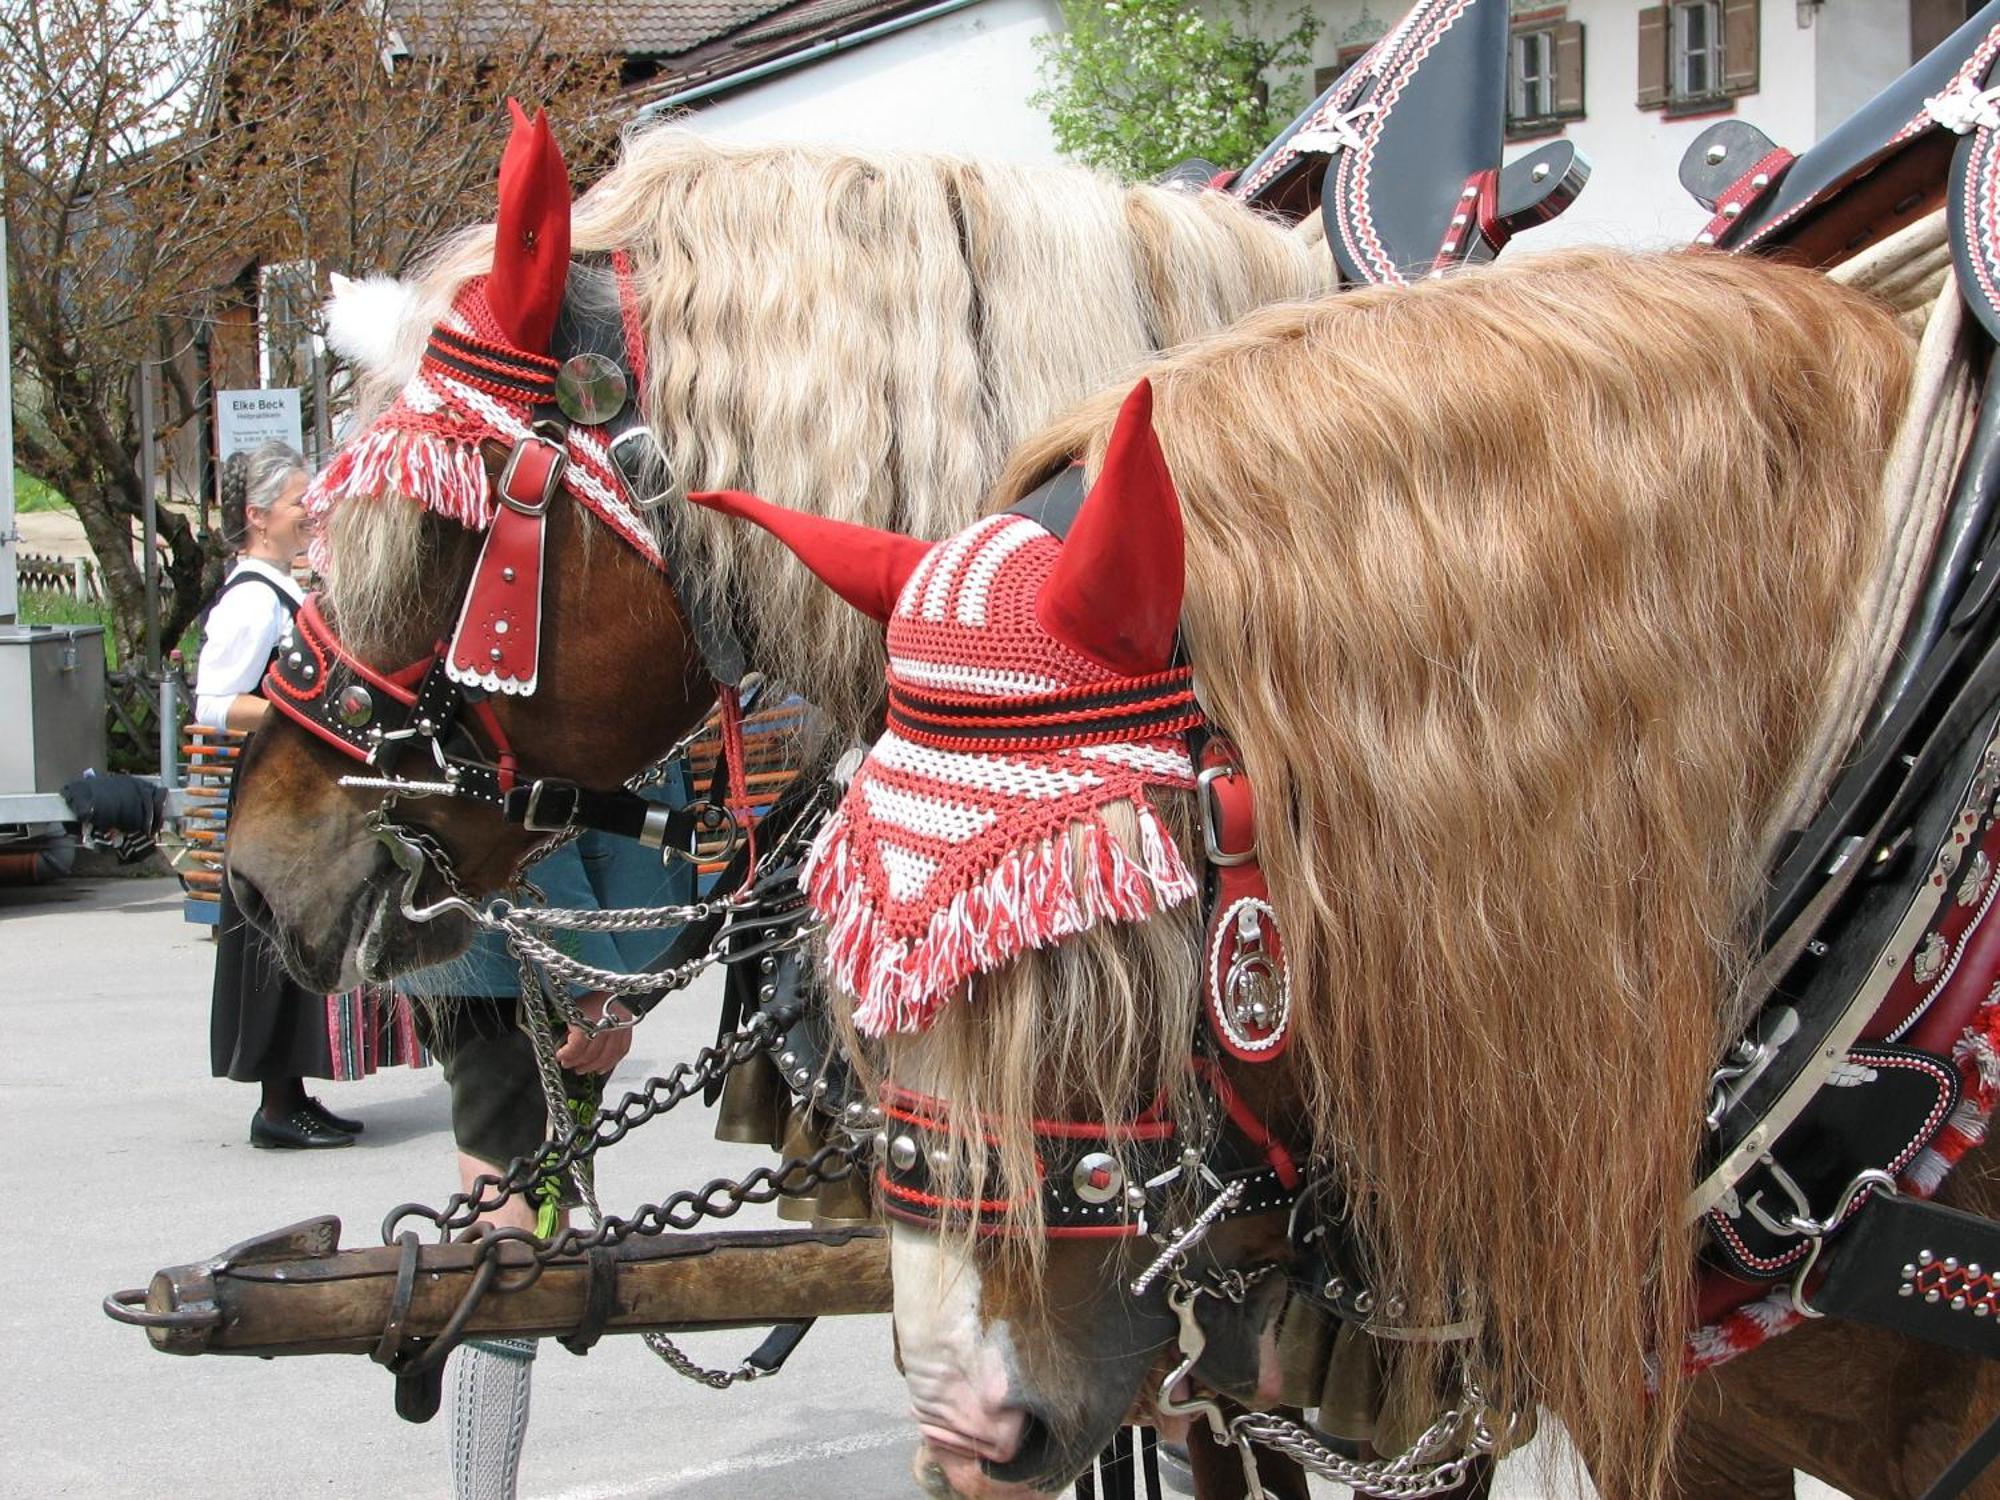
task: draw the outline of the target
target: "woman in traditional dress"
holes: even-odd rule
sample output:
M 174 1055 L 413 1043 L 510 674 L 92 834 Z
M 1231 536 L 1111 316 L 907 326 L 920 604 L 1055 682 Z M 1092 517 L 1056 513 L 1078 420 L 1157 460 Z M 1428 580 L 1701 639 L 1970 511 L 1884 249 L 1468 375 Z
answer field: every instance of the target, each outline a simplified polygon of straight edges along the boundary
M 284 443 L 273 442 L 227 460 L 221 481 L 224 537 L 240 555 L 207 613 L 195 693 L 197 719 L 215 728 L 254 733 L 269 710 L 259 690 L 274 649 L 303 596 L 290 570 L 308 538 L 309 516 L 301 500 L 309 477 L 302 456 Z M 261 1098 L 250 1124 L 250 1143 L 258 1148 L 317 1149 L 351 1145 L 362 1123 L 332 1114 L 304 1090 L 304 1077 L 331 1078 L 334 1073 L 324 997 L 304 990 L 288 976 L 269 937 L 243 918 L 226 879 L 223 884 L 211 1013 L 211 1063 L 214 1076 L 260 1084 Z

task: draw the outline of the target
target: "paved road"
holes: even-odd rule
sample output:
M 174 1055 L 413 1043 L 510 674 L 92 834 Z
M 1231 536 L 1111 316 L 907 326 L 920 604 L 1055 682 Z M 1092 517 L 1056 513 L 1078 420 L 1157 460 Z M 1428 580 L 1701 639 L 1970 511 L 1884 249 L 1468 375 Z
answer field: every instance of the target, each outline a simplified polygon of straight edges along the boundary
M 392 1415 L 389 1378 L 364 1358 L 180 1359 L 152 1352 L 139 1332 L 110 1324 L 97 1307 L 107 1289 L 142 1284 L 156 1267 L 196 1260 L 257 1232 L 329 1210 L 342 1216 L 346 1245 L 374 1244 L 387 1206 L 449 1192 L 452 1157 L 443 1084 L 436 1070 L 394 1070 L 325 1091 L 331 1107 L 367 1120 L 364 1141 L 348 1151 L 304 1154 L 253 1152 L 245 1140 L 253 1090 L 208 1078 L 205 1036 L 212 947 L 181 919 L 178 887 L 166 880 L 100 881 L 0 890 L 0 1100 L 11 1224 L 0 1237 L 1 1496 L 232 1500 L 301 1496 L 396 1500 L 448 1494 L 444 1425 L 408 1426 Z M 523 1494 L 542 1500 L 840 1500 L 909 1495 L 910 1436 L 884 1318 L 822 1323 L 777 1380 L 718 1394 L 673 1377 L 633 1338 L 608 1338 L 584 1360 L 547 1343 L 538 1362 Z M 761 1153 L 712 1141 L 705 1115 L 657 1120 L 605 1158 L 601 1197 L 612 1209 L 754 1163 Z M 632 1081 L 690 1054 L 714 1035 L 714 990 L 701 988 L 647 1021 L 622 1076 Z M 1514 1500 L 1581 1500 L 1566 1484 L 1544 1482 L 1532 1457 L 1510 1464 L 1500 1492 Z M 731 1363 L 746 1341 L 710 1333 L 686 1341 L 704 1362 Z

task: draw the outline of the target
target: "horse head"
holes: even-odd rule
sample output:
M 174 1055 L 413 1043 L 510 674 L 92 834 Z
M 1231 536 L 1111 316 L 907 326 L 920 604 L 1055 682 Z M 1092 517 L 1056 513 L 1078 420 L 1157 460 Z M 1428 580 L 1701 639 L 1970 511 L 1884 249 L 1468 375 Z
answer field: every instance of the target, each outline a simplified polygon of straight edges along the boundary
M 453 877 L 475 892 L 503 885 L 545 835 L 498 817 L 504 796 L 527 782 L 614 786 L 642 768 L 700 711 L 708 696 L 682 610 L 660 576 L 660 548 L 609 464 L 604 425 L 631 411 L 637 398 L 625 361 L 593 356 L 616 389 L 576 394 L 575 370 L 549 354 L 560 318 L 586 304 L 587 290 L 572 285 L 570 180 L 545 116 L 530 119 L 518 107 L 502 164 L 490 272 L 463 285 L 428 336 L 417 371 L 393 403 L 317 479 L 307 499 L 327 529 L 315 552 L 398 578 L 395 598 L 360 590 L 307 603 L 265 682 L 274 722 L 255 736 L 241 766 L 230 838 L 230 879 L 246 911 L 277 927 L 299 976 L 327 988 L 407 970 L 461 951 L 471 933 L 466 913 L 448 908 L 426 923 L 404 919 L 404 900 L 444 896 L 442 866 L 399 864 L 379 812 L 384 784 L 398 788 L 401 849 L 450 846 Z M 596 525 L 618 531 L 631 546 L 586 546 Z M 421 504 L 390 513 L 375 498 L 386 489 Z M 618 327 L 618 302 L 592 310 Z M 607 611 L 623 619 L 619 630 L 597 626 Z
M 834 601 L 775 541 L 682 503 L 686 489 L 742 486 L 854 520 L 937 537 L 959 529 L 1021 435 L 1149 350 L 1222 325 L 1255 305 L 1325 284 L 1324 253 L 1222 195 L 1116 185 L 1075 169 L 1011 167 L 902 153 L 878 158 L 812 148 L 729 146 L 666 127 L 628 138 L 615 168 L 573 205 L 547 126 L 520 124 L 507 156 L 499 224 L 446 243 L 403 306 L 363 298 L 340 323 L 375 322 L 362 404 L 374 412 L 319 480 L 321 611 L 279 658 L 300 702 L 327 702 L 317 732 L 276 713 L 254 739 L 239 775 L 230 833 L 231 871 L 246 910 L 277 931 L 300 977 L 323 985 L 388 975 L 453 953 L 469 934 L 432 874 L 412 899 L 440 916 L 414 923 L 402 915 L 407 849 L 379 838 L 384 783 L 402 782 L 391 818 L 444 851 L 460 885 L 475 896 L 504 887 L 538 840 L 473 797 L 417 796 L 408 784 L 444 779 L 424 744 L 359 765 L 371 727 L 340 724 L 315 655 L 332 635 L 379 681 L 361 683 L 378 710 L 414 688 L 413 668 L 445 645 L 448 680 L 485 699 L 459 717 L 455 751 L 516 778 L 611 788 L 669 747 L 712 694 L 689 620 L 734 631 L 751 665 L 812 701 L 835 737 L 853 735 L 879 711 L 881 635 Z M 621 364 L 629 398 L 607 424 L 566 416 L 565 467 L 545 506 L 537 660 L 522 659 L 520 621 L 494 613 L 493 539 L 542 494 L 551 455 L 534 444 L 555 375 L 582 340 Z M 515 503 L 498 497 L 515 452 Z
M 1074 1477 L 1133 1410 L 1151 1407 L 1144 1381 L 1194 1317 L 1202 1345 L 1186 1374 L 1217 1390 L 1268 1403 L 1278 1374 L 1268 1332 L 1285 1285 L 1287 1207 L 1300 1175 L 1286 1127 L 1301 1114 L 1288 1069 L 1246 1066 L 1219 1046 L 1201 1019 L 1199 881 L 1184 851 L 1197 776 L 1187 737 L 1203 725 L 1187 666 L 1176 659 L 1184 570 L 1180 511 L 1141 383 L 1126 402 L 1086 497 L 1076 470 L 1058 475 L 1038 504 L 991 516 L 935 545 L 778 508 L 739 492 L 690 497 L 774 532 L 844 600 L 888 629 L 887 723 L 818 845 L 810 883 L 838 986 L 853 998 L 852 1026 L 882 1044 L 885 1072 L 878 1197 L 892 1219 L 898 1349 L 926 1444 L 919 1471 L 961 1494 L 1047 1490 Z M 1212 1205 L 1224 1220 L 1161 1274 L 1146 1275 L 1166 1235 Z
M 791 538 L 836 588 L 888 626 L 888 724 L 817 850 L 811 876 L 831 977 L 888 1076 L 878 1198 L 893 1218 L 901 1354 L 939 1481 L 972 1494 L 1055 1484 L 1080 1466 L 1160 1369 L 1229 1393 L 1271 1395 L 1269 1332 L 1290 1241 L 1281 1214 L 1221 1220 L 1165 1281 L 1134 1291 L 1157 1245 L 1132 1230 L 1190 1230 L 1219 1199 L 1198 1154 L 1233 1134 L 1235 1159 L 1304 1168 L 1340 1211 L 1301 1210 L 1302 1232 L 1337 1225 L 1370 1277 L 1371 1302 L 1333 1311 L 1404 1340 L 1386 1360 L 1398 1412 L 1425 1412 L 1462 1381 L 1499 1412 L 1552 1408 L 1608 1493 L 1653 1494 L 1670 1446 L 1695 1272 L 1683 1206 L 1769 850 L 1827 779 L 1870 673 L 1852 599 L 1890 564 L 1875 491 L 1911 369 L 1908 345 L 1881 308 L 1809 272 L 1698 255 L 1639 257 L 1591 250 L 1265 311 L 1152 367 L 1165 474 L 1134 399 L 1103 392 L 1025 444 L 998 483 L 999 504 L 1031 499 L 933 548 L 817 532 L 737 498 L 717 501 Z M 1286 1051 L 1270 1062 L 1238 1059 L 1200 981 L 1215 942 L 1196 912 L 1208 790 L 1182 737 L 1193 693 L 1170 648 L 1174 622 L 1201 683 L 1200 714 L 1240 756 L 1291 997 Z M 1081 454 L 1099 477 L 1063 542 L 1034 520 L 1059 508 L 1036 489 Z M 1155 1131 L 1198 1149 L 1192 1165 L 1158 1155 Z M 1167 1309 L 1190 1302 L 1217 1326 L 1193 1334 Z

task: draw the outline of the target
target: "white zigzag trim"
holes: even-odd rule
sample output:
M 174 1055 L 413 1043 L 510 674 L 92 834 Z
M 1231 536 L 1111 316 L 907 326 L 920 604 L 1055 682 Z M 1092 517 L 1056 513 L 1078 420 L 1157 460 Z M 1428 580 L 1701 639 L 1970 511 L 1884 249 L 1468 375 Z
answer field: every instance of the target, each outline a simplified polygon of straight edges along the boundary
M 890 896 L 897 901 L 909 901 L 922 895 L 939 868 L 937 863 L 899 845 L 880 843 L 877 852 L 887 876 Z
M 983 546 L 966 567 L 954 616 L 959 624 L 982 628 L 987 622 L 987 600 L 991 585 L 1005 561 L 1024 546 L 1050 533 L 1025 517 L 1014 517 Z
M 994 823 L 998 815 L 995 809 L 969 806 L 941 798 L 925 796 L 865 776 L 859 787 L 872 817 L 877 821 L 952 844 L 963 844 L 978 836 Z
M 991 755 L 975 755 L 935 750 L 902 739 L 886 731 L 870 752 L 869 758 L 884 766 L 929 779 L 971 788 L 997 796 L 1045 800 L 1066 796 L 1102 785 L 1104 779 L 1085 771 L 1072 771 Z
M 927 620 L 939 621 L 944 620 L 946 605 L 960 565 L 974 548 L 993 532 L 996 523 L 1003 525 L 1015 518 L 1003 514 L 980 522 L 943 545 L 939 552 L 939 560 L 924 589 L 920 614 Z
M 1185 752 L 1147 744 L 1129 743 L 1115 743 L 1080 747 L 1074 753 L 1088 759 L 1106 761 L 1161 778 L 1192 779 L 1194 772 L 1193 763 Z
M 890 669 L 897 676 L 918 685 L 950 688 L 1002 697 L 1017 697 L 1058 690 L 1065 685 L 1061 680 L 1027 672 L 984 669 L 948 663 L 933 663 L 903 656 L 891 656 Z

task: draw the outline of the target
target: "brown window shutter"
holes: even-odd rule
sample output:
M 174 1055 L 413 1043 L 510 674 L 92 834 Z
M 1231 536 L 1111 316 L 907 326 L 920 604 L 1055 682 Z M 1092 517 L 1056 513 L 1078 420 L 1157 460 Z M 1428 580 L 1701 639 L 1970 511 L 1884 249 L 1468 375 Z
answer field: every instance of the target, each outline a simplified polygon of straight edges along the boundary
M 1580 22 L 1564 22 L 1552 28 L 1554 62 L 1553 111 L 1559 118 L 1581 118 L 1584 113 L 1584 25 Z
M 1723 0 L 1722 27 L 1722 89 L 1727 94 L 1744 94 L 1758 89 L 1760 0 Z
M 1663 107 L 1669 97 L 1668 10 L 1664 4 L 1641 9 L 1638 16 L 1638 81 L 1637 104 L 1641 109 Z

